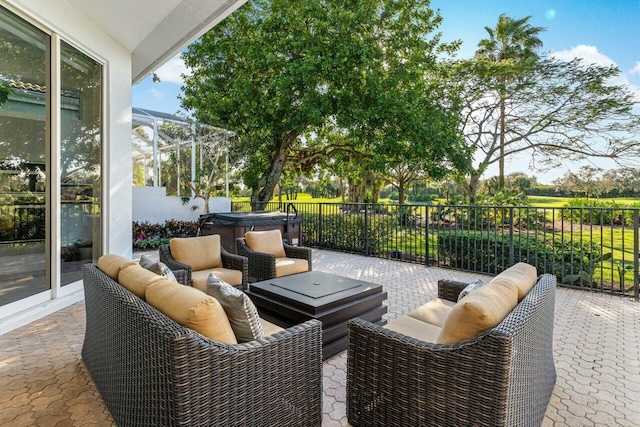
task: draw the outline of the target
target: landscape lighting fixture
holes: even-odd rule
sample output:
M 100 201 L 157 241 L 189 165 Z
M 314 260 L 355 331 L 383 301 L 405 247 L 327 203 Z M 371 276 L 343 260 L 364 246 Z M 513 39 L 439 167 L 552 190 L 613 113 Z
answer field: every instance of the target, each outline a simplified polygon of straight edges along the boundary
M 152 72 L 153 78 L 153 83 L 160 83 L 161 81 L 157 74 L 154 72 L 153 74 Z

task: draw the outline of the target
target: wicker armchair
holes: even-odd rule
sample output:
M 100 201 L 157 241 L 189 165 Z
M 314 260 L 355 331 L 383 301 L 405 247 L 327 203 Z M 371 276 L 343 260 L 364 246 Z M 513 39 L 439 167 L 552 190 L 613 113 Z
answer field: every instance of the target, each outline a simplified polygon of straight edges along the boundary
M 260 252 L 252 249 L 247 243 L 246 238 L 238 238 L 236 241 L 236 253 L 248 258 L 248 270 L 249 282 L 254 282 L 272 279 L 272 278 L 285 276 L 293 273 L 279 267 L 280 265 L 288 260 L 306 260 L 308 264 L 307 269 L 301 271 L 312 271 L 312 252 L 310 248 L 294 246 L 282 243 L 283 253 L 279 257 L 277 253 Z M 254 233 L 271 233 L 270 232 L 251 232 Z M 302 272 L 299 270 L 292 270 L 295 272 Z M 272 230 L 278 232 L 278 230 Z
M 556 379 L 552 345 L 556 277 L 544 273 L 528 294 L 501 323 L 473 338 L 454 344 L 435 344 L 418 340 L 357 318 L 348 323 L 349 338 L 347 366 L 347 415 L 349 423 L 354 426 L 456 426 L 467 425 L 490 426 L 539 426 L 543 419 Z M 439 281 L 439 297 L 455 301 L 465 284 L 448 281 Z
M 297 427 L 320 426 L 322 418 L 322 350 L 321 323 L 316 320 L 305 322 L 269 336 L 243 344 L 224 344 L 210 339 L 175 322 L 120 285 L 92 264 L 85 264 L 82 269 L 85 294 L 86 326 L 82 355 L 84 363 L 117 426 L 293 426 Z
M 241 281 L 231 284 L 246 291 L 248 276 L 248 260 L 246 257 L 229 253 L 220 244 L 219 249 L 223 268 L 229 270 L 236 270 L 241 272 L 242 276 Z M 194 286 L 193 282 L 194 270 L 190 264 L 176 260 L 172 254 L 170 244 L 160 245 L 159 252 L 159 260 L 169 267 L 175 273 L 176 270 L 185 270 L 186 274 L 186 278 L 180 282 L 188 286 Z M 197 270 L 197 276 L 208 276 L 208 272 L 203 270 Z M 216 271 L 210 271 L 217 275 Z M 221 277 L 224 281 L 226 277 Z M 198 239 L 197 236 L 192 239 Z

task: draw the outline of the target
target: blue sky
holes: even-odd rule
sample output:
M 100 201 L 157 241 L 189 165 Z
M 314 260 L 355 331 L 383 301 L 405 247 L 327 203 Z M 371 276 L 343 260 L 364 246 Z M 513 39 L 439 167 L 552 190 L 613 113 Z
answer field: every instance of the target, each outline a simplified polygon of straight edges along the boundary
M 640 0 L 435 0 L 431 0 L 431 7 L 440 10 L 444 20 L 439 29 L 444 41 L 463 40 L 458 57 L 471 57 L 476 50 L 478 41 L 487 36 L 484 26 L 494 27 L 502 13 L 516 19 L 531 15 L 531 25 L 547 28 L 541 35 L 544 52 L 553 51 L 560 57 L 568 58 L 580 57 L 600 65 L 616 64 L 624 74 L 619 83 L 625 83 L 640 94 Z M 180 108 L 178 97 L 181 85 L 180 74 L 187 70 L 177 57 L 156 71 L 162 82 L 158 84 L 152 84 L 151 76 L 132 88 L 132 106 L 171 113 L 177 112 Z M 579 165 L 574 164 L 545 173 L 524 171 L 529 174 L 535 174 L 541 182 L 548 183 L 570 170 L 577 171 Z M 507 173 L 514 171 L 522 171 L 523 159 L 507 159 L 506 164 Z M 611 163 L 601 160 L 595 164 L 606 169 L 615 166 Z M 496 175 L 496 171 L 490 169 L 485 177 Z

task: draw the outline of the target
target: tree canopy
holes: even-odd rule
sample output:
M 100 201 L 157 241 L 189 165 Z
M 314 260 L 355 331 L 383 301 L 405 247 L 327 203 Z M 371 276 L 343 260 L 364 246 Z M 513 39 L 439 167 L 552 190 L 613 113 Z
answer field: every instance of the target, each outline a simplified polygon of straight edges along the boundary
M 479 179 L 488 167 L 502 158 L 524 152 L 531 155 L 531 164 L 535 167 L 553 167 L 564 161 L 576 161 L 588 158 L 611 158 L 622 164 L 631 159 L 636 159 L 640 153 L 640 117 L 632 111 L 636 101 L 634 95 L 627 86 L 612 83 L 620 73 L 619 68 L 586 64 L 578 58 L 567 62 L 545 55 L 525 68 L 518 78 L 502 84 L 492 76 L 512 71 L 499 65 L 475 60 L 460 61 L 454 69 L 452 80 L 463 102 L 460 128 L 468 146 L 475 150 L 475 161 L 467 178 L 467 192 L 473 202 Z M 504 117 L 504 132 L 500 132 L 500 117 Z M 504 104 L 504 114 L 500 113 Z M 503 90 L 506 96 L 500 97 Z
M 373 167 L 384 170 L 387 161 L 404 157 L 420 162 L 419 167 L 429 173 L 441 175 L 448 164 L 463 167 L 469 154 L 455 130 L 457 113 L 455 103 L 444 101 L 439 56 L 454 52 L 458 43 L 442 43 L 436 30 L 442 18 L 429 7 L 429 0 L 394 1 L 390 0 L 361 1 L 307 0 L 255 0 L 246 4 L 189 47 L 183 55 L 186 64 L 194 72 L 185 80 L 182 106 L 193 113 L 198 121 L 231 129 L 239 135 L 239 141 L 233 148 L 242 158 L 244 182 L 251 188 L 254 207 L 260 208 L 269 200 L 287 161 L 308 170 L 321 159 L 341 154 L 371 159 Z M 327 128 L 338 131 L 342 138 L 322 138 Z

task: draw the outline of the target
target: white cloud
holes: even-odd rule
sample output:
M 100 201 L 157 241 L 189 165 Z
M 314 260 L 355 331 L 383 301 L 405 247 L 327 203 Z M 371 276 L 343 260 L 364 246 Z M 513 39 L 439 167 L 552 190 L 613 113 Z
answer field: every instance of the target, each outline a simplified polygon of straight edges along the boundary
M 183 82 L 181 75 L 183 74 L 190 75 L 190 70 L 186 66 L 184 62 L 180 57 L 180 55 L 177 55 L 156 71 L 156 73 L 162 82 L 169 82 L 173 83 L 182 84 Z
M 586 64 L 595 64 L 601 66 L 605 66 L 618 65 L 612 59 L 602 53 L 599 52 L 597 47 L 588 45 L 577 45 L 568 50 L 553 52 L 550 54 L 555 58 L 566 61 L 570 61 L 576 58 L 583 59 Z
M 158 89 L 152 88 L 147 91 L 147 92 L 150 97 L 157 102 L 161 101 L 165 98 L 166 94 Z
M 600 52 L 596 46 L 584 45 L 578 45 L 567 50 L 551 52 L 551 56 L 560 60 L 569 61 L 578 58 L 583 59 L 585 64 L 594 64 L 600 66 L 619 66 L 616 62 L 604 54 Z M 640 88 L 631 83 L 627 75 L 623 72 L 615 78 L 611 80 L 611 84 L 620 85 L 626 85 L 631 92 L 635 94 L 636 102 L 640 103 Z M 640 74 L 640 60 L 628 74 Z M 640 110 L 640 106 L 636 105 L 635 110 Z

